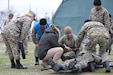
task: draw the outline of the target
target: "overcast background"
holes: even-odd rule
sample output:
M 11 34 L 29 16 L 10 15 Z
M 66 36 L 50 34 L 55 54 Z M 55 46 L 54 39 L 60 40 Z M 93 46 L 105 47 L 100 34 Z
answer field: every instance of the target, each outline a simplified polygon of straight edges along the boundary
M 47 16 L 51 17 L 51 16 L 56 10 L 59 6 L 61 4 L 62 0 L 9 0 L 9 5 L 10 9 L 12 9 L 13 10 L 15 15 L 17 16 L 18 15 L 19 16 L 23 14 L 28 12 L 29 10 L 30 9 L 36 13 L 38 18 L 41 18 Z M 8 10 L 8 0 L 0 0 L 0 11 L 4 11 Z

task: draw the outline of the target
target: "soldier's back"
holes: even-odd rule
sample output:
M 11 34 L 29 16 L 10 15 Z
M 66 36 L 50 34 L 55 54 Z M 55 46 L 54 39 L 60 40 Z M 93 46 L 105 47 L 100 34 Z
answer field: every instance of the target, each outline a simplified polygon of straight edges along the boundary
M 89 28 L 87 32 L 87 37 L 89 38 L 93 38 L 99 36 L 107 37 L 108 38 L 109 37 L 109 33 L 107 29 L 106 29 L 104 25 L 99 22 L 89 22 L 85 25 L 90 26 L 87 28 Z

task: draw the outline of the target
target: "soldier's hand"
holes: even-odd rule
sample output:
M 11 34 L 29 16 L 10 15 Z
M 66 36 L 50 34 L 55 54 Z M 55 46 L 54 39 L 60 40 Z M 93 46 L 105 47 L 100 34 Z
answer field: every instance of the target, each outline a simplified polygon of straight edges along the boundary
M 18 42 L 19 46 L 19 48 L 20 50 L 23 44 L 23 42 Z
M 65 46 L 65 49 L 69 51 L 72 50 L 70 47 Z

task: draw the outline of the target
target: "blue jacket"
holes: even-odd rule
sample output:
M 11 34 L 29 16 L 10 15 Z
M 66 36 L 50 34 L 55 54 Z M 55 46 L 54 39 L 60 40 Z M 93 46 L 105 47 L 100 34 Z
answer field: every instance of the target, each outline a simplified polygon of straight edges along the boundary
M 35 27 L 34 27 L 36 31 L 36 36 L 37 38 L 41 38 L 42 37 L 42 33 L 41 29 L 40 24 L 39 22 L 36 22 L 34 23 Z M 48 22 L 47 22 L 45 30 L 46 29 L 50 27 L 50 23 Z

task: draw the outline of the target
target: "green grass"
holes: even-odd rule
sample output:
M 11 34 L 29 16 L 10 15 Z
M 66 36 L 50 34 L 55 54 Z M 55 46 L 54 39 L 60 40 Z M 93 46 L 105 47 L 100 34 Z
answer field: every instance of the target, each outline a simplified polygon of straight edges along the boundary
M 40 71 L 41 67 L 42 69 L 41 65 L 37 66 L 34 65 L 34 59 L 35 61 L 34 56 L 34 44 L 31 42 L 29 42 L 28 45 L 29 52 L 27 56 L 25 57 L 28 59 L 23 60 L 22 58 L 21 61 L 23 65 L 28 67 L 28 69 L 11 69 L 10 66 L 10 62 L 8 56 L 3 53 L 0 52 L 0 75 L 113 75 L 113 70 L 111 70 L 111 73 L 106 73 L 104 72 L 104 68 L 98 69 L 97 68 L 96 72 L 90 73 L 92 72 L 86 72 L 78 74 L 72 74 L 74 73 L 68 74 L 70 73 L 66 74 L 57 74 L 53 71 L 52 70 L 46 71 Z M 4 43 L 0 43 L 0 50 L 5 50 Z M 110 55 L 110 59 L 112 59 L 113 61 L 113 55 Z M 40 62 L 41 64 L 41 61 Z

